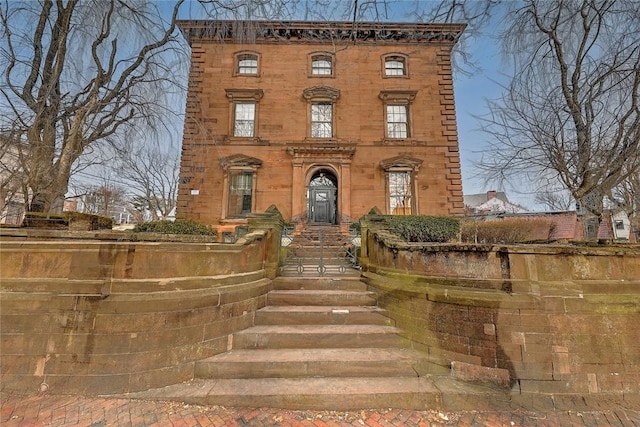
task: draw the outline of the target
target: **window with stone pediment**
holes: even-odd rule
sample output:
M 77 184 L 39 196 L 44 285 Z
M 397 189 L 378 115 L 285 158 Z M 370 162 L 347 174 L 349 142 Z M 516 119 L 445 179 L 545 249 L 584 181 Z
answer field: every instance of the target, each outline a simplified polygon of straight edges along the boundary
M 317 86 L 303 90 L 303 98 L 308 102 L 309 108 L 309 114 L 308 118 L 309 124 L 309 136 L 312 138 L 329 139 L 335 137 L 335 106 L 340 94 L 340 90 L 326 86 Z
M 385 113 L 385 137 L 389 139 L 406 139 L 412 136 L 410 116 L 410 106 L 415 98 L 417 91 L 381 91 L 379 97 L 383 101 Z
M 230 134 L 235 138 L 251 138 L 256 137 L 257 122 L 259 101 L 263 95 L 263 91 L 259 89 L 226 89 L 226 94 L 231 104 L 230 121 Z
M 258 168 L 263 164 L 259 159 L 239 154 L 220 159 L 220 163 L 225 173 L 225 180 L 226 184 L 223 190 L 224 207 L 223 218 L 242 218 L 255 210 L 256 176 Z
M 399 156 L 384 160 L 379 164 L 385 173 L 387 200 L 387 213 L 391 215 L 408 215 L 417 214 L 416 210 L 417 203 L 415 191 L 415 176 L 422 162 L 422 160 L 406 156 Z

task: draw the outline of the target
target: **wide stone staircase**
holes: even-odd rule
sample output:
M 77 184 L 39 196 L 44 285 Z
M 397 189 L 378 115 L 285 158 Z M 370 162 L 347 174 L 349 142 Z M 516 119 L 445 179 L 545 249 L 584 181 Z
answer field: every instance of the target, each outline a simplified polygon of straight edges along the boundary
M 425 354 L 411 348 L 411 343 L 402 337 L 393 322 L 377 304 L 374 294 L 366 290 L 366 285 L 356 277 L 277 277 L 273 283 L 273 289 L 267 296 L 267 306 L 255 312 L 254 326 L 233 334 L 230 351 L 196 362 L 195 379 L 187 383 L 127 395 L 132 398 L 174 400 L 195 404 L 252 407 L 273 407 L 295 409 L 338 410 L 365 408 L 450 409 L 472 409 L 479 400 L 489 403 L 495 396 L 488 388 L 458 382 L 449 375 L 449 369 L 430 363 Z

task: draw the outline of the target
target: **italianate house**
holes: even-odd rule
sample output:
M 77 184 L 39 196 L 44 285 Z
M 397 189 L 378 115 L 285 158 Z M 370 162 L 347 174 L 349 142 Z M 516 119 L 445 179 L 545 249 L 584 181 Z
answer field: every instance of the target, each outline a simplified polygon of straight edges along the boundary
M 457 215 L 464 211 L 450 52 L 465 26 L 454 24 L 396 24 L 333 22 L 203 21 L 179 21 L 179 25 L 192 49 L 182 155 L 177 217 L 228 228 L 244 223 L 251 212 L 263 212 L 274 204 L 286 219 L 301 227 L 307 224 L 338 224 L 344 229 L 374 208 L 385 214 Z

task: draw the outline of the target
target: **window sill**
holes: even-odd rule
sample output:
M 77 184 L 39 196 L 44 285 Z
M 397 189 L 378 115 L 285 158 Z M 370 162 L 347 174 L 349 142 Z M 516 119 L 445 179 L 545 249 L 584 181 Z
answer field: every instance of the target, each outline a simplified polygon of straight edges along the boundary
M 408 79 L 410 78 L 409 75 L 389 75 L 383 74 L 382 77 L 384 79 Z

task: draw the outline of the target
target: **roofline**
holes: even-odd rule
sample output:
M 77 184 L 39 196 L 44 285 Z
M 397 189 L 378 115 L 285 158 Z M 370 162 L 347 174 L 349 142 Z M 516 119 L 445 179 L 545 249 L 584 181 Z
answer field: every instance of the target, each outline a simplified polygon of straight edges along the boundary
M 359 43 L 394 44 L 427 44 L 454 45 L 466 27 L 466 24 L 397 23 L 330 21 L 290 21 L 230 20 L 178 20 L 177 24 L 190 45 L 194 40 L 207 41 L 234 41 L 240 43 L 254 43 L 258 44 L 287 42 L 308 44 L 355 41 Z

